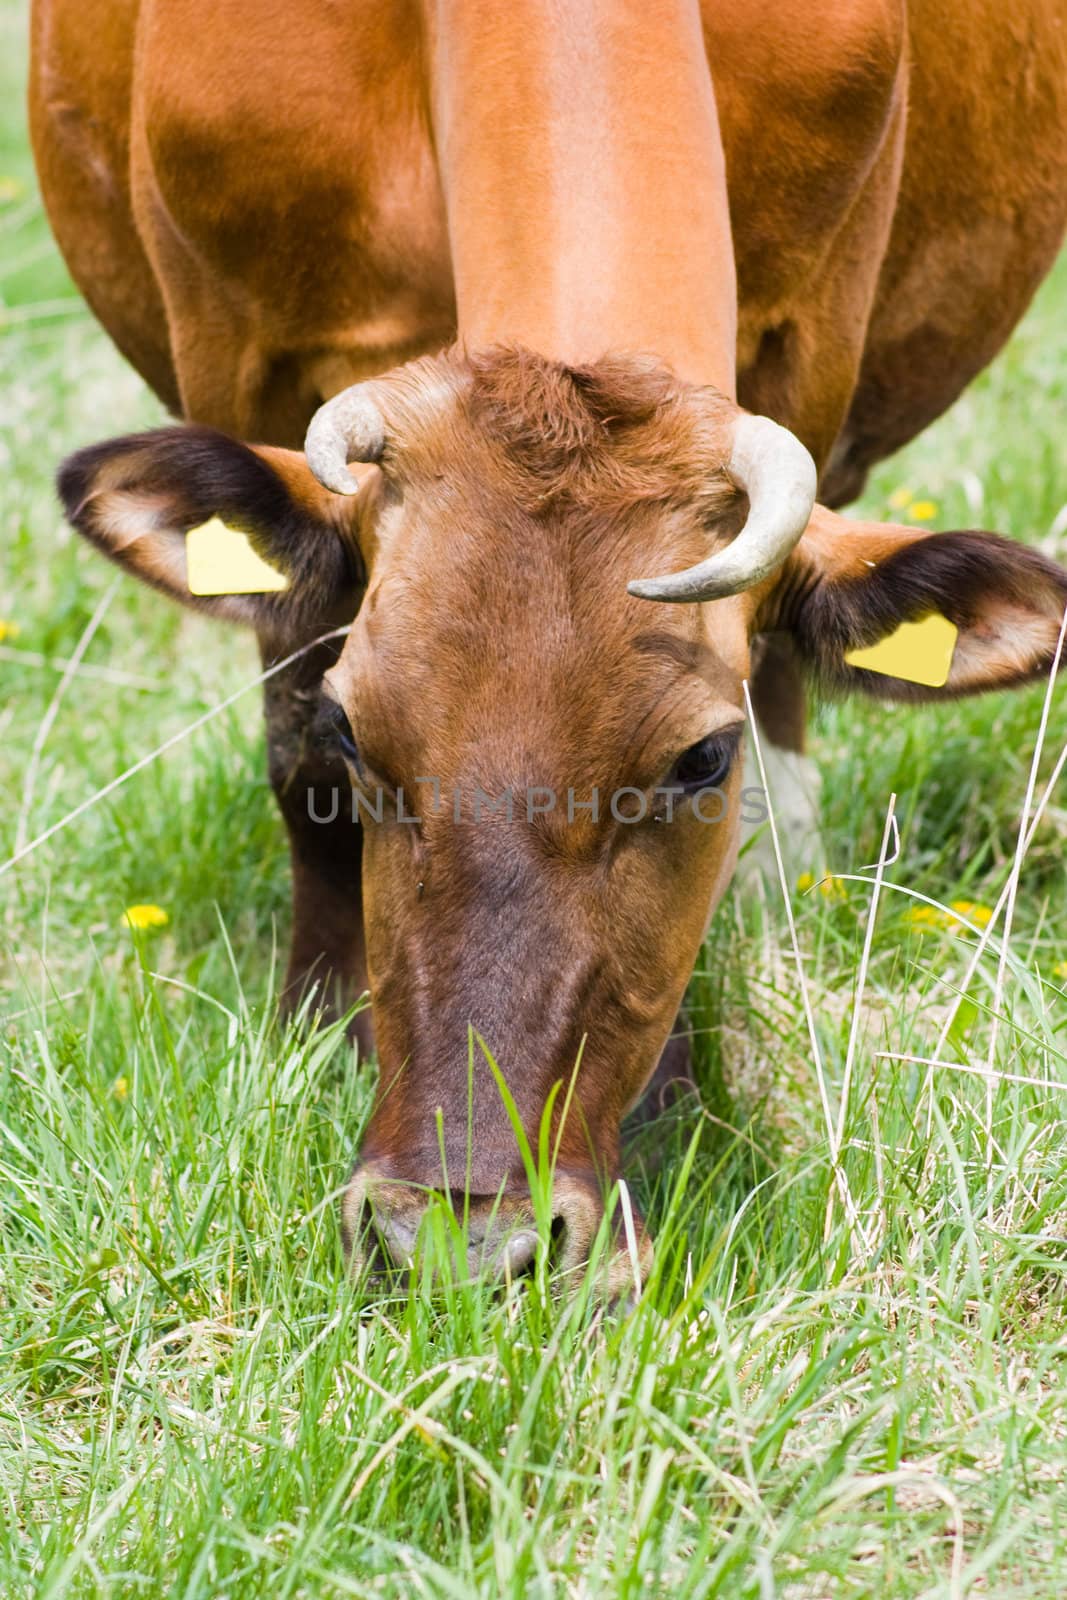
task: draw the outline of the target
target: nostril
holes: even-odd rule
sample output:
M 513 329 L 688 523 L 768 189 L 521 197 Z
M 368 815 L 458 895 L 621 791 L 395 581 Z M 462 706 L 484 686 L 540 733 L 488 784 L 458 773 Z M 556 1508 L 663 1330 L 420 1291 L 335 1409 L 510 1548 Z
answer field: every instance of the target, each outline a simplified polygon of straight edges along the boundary
M 592 1186 L 570 1177 L 557 1178 L 554 1196 L 555 1203 L 551 1229 L 551 1263 L 554 1269 L 567 1272 L 580 1268 L 588 1259 L 603 1213 L 599 1195 Z

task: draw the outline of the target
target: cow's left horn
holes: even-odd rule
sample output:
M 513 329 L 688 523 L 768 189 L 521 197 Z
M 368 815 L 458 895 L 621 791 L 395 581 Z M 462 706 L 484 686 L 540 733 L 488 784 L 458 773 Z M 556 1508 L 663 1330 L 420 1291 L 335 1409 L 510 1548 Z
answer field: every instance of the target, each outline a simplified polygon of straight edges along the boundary
M 657 578 L 636 580 L 628 584 L 628 591 L 639 598 L 667 602 L 698 602 L 729 596 L 747 590 L 772 573 L 796 545 L 809 522 L 817 487 L 816 467 L 808 451 L 793 434 L 768 418 L 743 414 L 736 422 L 727 472 L 749 496 L 749 512 L 746 522 L 729 547 L 687 570 Z
M 358 491 L 359 483 L 348 470 L 348 461 L 373 462 L 381 458 L 385 442 L 385 423 L 370 384 L 363 383 L 346 389 L 322 405 L 313 416 L 306 435 L 304 449 L 311 471 L 324 486 L 336 493 L 350 495 Z

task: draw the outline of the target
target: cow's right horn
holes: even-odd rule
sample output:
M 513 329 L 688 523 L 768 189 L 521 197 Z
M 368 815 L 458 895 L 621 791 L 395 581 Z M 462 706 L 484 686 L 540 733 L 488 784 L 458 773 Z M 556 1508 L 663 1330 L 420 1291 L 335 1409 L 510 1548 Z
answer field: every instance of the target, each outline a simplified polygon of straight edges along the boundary
M 338 494 L 351 495 L 358 491 L 359 483 L 348 470 L 348 461 L 375 462 L 381 457 L 385 443 L 385 425 L 381 411 L 373 395 L 373 384 L 361 383 L 346 389 L 322 405 L 313 416 L 306 435 L 304 449 L 311 471 L 324 486 Z

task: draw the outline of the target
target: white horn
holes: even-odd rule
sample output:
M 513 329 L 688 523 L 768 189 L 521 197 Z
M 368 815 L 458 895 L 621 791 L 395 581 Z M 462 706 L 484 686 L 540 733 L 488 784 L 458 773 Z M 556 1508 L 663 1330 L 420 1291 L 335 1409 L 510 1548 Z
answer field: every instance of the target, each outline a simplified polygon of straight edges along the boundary
M 809 521 L 817 488 L 816 468 L 808 451 L 793 434 L 768 418 L 743 414 L 736 422 L 727 472 L 749 496 L 749 514 L 743 527 L 726 549 L 686 570 L 657 578 L 636 580 L 628 584 L 628 593 L 644 599 L 666 602 L 699 602 L 741 593 L 773 573 L 799 541 Z
M 314 475 L 325 487 L 339 494 L 352 495 L 358 491 L 359 483 L 347 468 L 348 461 L 375 462 L 382 456 L 385 442 L 385 426 L 381 411 L 372 394 L 372 385 L 364 383 L 350 387 L 323 404 L 313 416 L 306 435 L 304 448 L 308 463 Z

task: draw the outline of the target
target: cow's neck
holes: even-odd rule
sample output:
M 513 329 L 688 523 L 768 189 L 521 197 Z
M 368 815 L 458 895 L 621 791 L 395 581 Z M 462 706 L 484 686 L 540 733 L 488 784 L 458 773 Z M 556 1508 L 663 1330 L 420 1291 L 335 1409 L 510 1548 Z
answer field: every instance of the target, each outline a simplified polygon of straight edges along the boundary
M 734 391 L 736 291 L 721 141 L 697 0 L 427 0 L 434 128 L 448 213 L 460 336 L 473 346 L 511 340 L 572 363 L 614 350 L 654 351 L 689 379 Z

